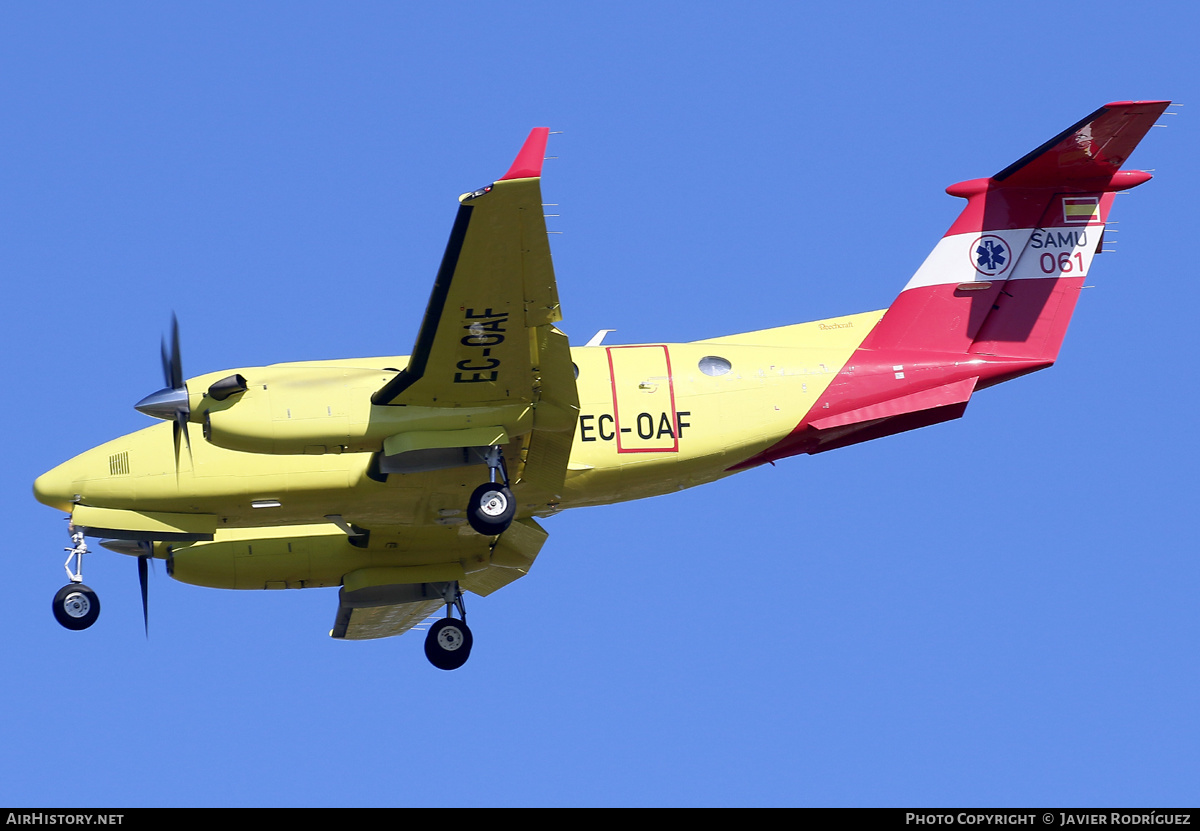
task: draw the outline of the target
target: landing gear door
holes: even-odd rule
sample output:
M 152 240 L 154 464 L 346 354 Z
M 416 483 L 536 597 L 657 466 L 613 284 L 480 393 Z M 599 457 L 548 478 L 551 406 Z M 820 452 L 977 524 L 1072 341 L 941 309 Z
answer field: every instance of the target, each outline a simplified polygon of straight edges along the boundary
M 618 453 L 679 452 L 679 441 L 669 351 L 664 345 L 606 347 L 612 387 L 614 426 Z

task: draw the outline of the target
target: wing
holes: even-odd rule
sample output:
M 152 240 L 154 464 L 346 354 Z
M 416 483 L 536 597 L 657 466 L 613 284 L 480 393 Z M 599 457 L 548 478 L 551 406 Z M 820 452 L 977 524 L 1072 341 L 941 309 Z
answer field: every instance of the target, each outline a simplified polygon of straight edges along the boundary
M 250 590 L 340 586 L 338 609 L 330 635 L 336 639 L 359 640 L 400 635 L 443 609 L 446 590 L 455 584 L 478 595 L 487 595 L 528 574 L 548 535 L 533 519 L 518 519 L 495 539 L 460 531 L 457 525 L 376 526 L 366 536 L 348 536 L 347 531 L 361 530 L 345 523 L 247 528 L 209 528 L 206 538 L 199 539 L 202 528 L 189 526 L 184 532 L 176 522 L 165 542 L 160 531 L 154 530 L 153 556 L 167 560 L 170 573 L 179 582 L 221 588 Z M 134 541 L 146 538 L 129 534 L 103 544 L 117 552 L 139 557 L 148 552 Z M 110 516 L 90 508 L 82 520 L 112 524 Z M 157 514 L 152 519 L 163 525 L 178 515 Z
M 373 396 L 372 403 L 386 405 L 459 406 L 534 400 L 535 368 L 540 365 L 540 347 L 532 333 L 562 319 L 543 214 L 539 175 L 549 130 L 535 128 L 508 173 L 497 182 L 463 196 L 409 364 Z
M 397 449 L 481 443 L 477 432 L 503 427 L 502 437 L 485 443 L 502 443 L 523 437 L 509 452 L 522 501 L 554 501 L 561 492 L 579 407 L 567 337 L 552 325 L 562 318 L 544 219 L 540 178 L 549 129 L 534 128 L 506 175 L 492 184 L 463 196 L 409 364 L 371 398 L 374 405 L 432 408 L 483 408 L 484 414 L 472 416 L 479 429 L 460 437 L 399 437 L 387 447 Z M 486 420 L 488 407 L 496 408 L 491 424 Z

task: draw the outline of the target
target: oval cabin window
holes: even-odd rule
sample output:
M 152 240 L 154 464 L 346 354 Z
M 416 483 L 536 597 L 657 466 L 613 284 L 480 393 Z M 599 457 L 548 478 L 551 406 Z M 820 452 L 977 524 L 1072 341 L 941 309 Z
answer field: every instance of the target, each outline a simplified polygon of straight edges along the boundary
M 715 356 L 706 356 L 700 360 L 698 365 L 701 372 L 707 375 L 715 377 L 724 375 L 730 372 L 732 368 L 730 361 L 721 357 Z

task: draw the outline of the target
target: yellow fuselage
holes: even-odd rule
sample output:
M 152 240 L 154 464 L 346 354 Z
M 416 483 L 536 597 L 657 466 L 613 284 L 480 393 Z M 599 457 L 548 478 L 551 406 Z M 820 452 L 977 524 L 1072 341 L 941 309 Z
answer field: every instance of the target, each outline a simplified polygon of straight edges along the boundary
M 370 395 L 408 362 L 406 356 L 246 368 L 209 374 L 188 381 L 194 422 L 208 420 L 213 442 L 196 436 L 176 460 L 171 423 L 162 422 L 91 449 L 40 477 L 35 484 L 37 499 L 66 511 L 77 508 L 173 515 L 195 514 L 215 518 L 216 540 L 278 540 L 290 552 L 324 542 L 329 554 L 319 565 L 309 552 L 283 569 L 293 576 L 287 584 L 335 585 L 365 557 L 373 564 L 439 561 L 433 542 L 461 509 L 469 490 L 487 477 L 483 465 L 405 474 L 371 475 L 371 462 L 387 438 L 405 430 L 448 430 L 503 425 L 516 438 L 532 419 L 520 409 L 414 408 L 370 405 Z M 522 504 L 517 516 L 544 516 L 566 508 L 605 504 L 671 492 L 715 480 L 788 435 L 816 402 L 882 313 L 876 312 L 691 343 L 572 348 L 580 406 L 563 494 L 554 504 Z M 363 528 L 392 528 L 386 553 L 351 550 L 330 515 Z M 233 372 L 245 376 L 249 386 L 234 407 L 204 399 L 204 388 Z M 263 588 L 257 577 L 248 582 L 217 574 L 191 582 Z M 221 434 L 222 414 L 237 411 L 241 420 L 235 432 Z M 219 446 L 212 442 L 257 444 L 262 453 Z

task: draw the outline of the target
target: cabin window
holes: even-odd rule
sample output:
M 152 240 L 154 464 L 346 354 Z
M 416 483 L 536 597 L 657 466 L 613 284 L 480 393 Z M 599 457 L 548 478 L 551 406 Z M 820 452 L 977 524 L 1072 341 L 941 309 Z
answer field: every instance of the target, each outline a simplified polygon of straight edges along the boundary
M 577 365 L 578 364 L 572 363 L 574 375 L 574 376 L 577 380 L 579 376 L 579 369 Z
M 724 358 L 716 356 L 706 356 L 701 359 L 698 364 L 700 371 L 705 374 L 714 377 L 721 376 L 730 372 L 732 368 L 731 362 Z

